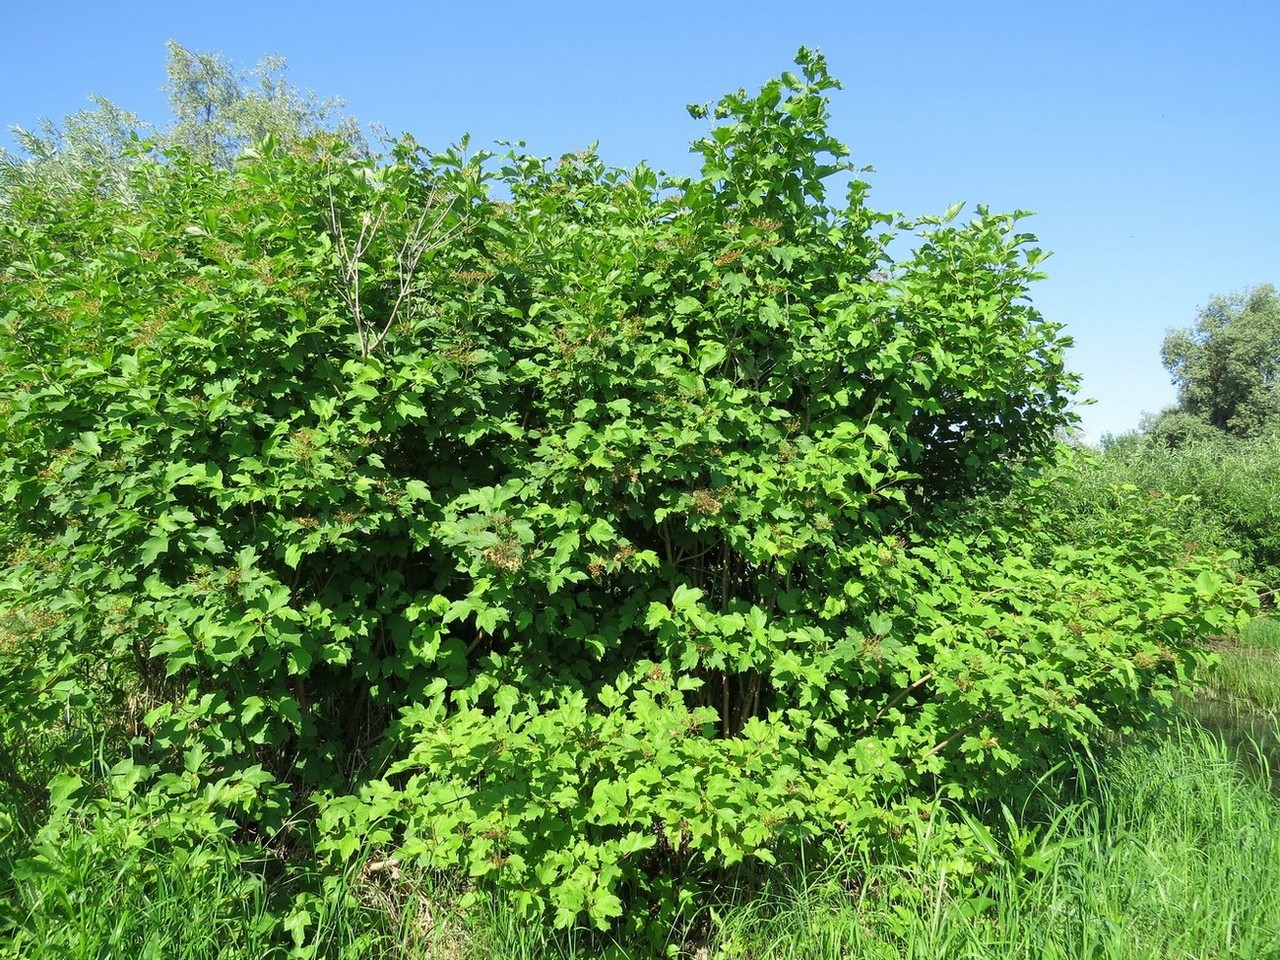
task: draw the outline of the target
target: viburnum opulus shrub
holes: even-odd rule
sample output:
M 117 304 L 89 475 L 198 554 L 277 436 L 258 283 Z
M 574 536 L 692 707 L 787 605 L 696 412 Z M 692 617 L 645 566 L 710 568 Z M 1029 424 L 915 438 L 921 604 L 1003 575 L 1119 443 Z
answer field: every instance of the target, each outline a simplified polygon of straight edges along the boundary
M 111 809 L 113 790 L 164 812 L 165 830 L 272 831 L 314 820 L 301 839 L 342 858 L 372 849 L 495 884 L 528 912 L 609 925 L 634 895 L 671 909 L 711 870 L 820 839 L 845 848 L 908 841 L 936 790 L 967 800 L 991 799 L 1101 731 L 1137 725 L 1198 663 L 1197 639 L 1226 622 L 1241 593 L 1220 569 L 1120 510 L 1108 544 L 1072 544 L 1050 498 L 1028 487 L 977 523 L 958 503 L 1000 496 L 1052 463 L 1074 380 L 1063 368 L 1064 336 L 1026 300 L 1041 254 L 1013 214 L 905 220 L 867 207 L 867 188 L 826 129 L 830 79 L 819 56 L 802 51 L 799 70 L 715 106 L 695 179 L 605 168 L 591 152 L 560 160 L 426 152 L 409 142 L 373 162 L 326 142 L 286 153 L 269 143 L 225 172 L 177 155 L 138 167 L 129 204 L 106 197 L 18 198 L 0 232 L 3 560 L 0 612 L 4 713 L 68 730 L 71 715 L 97 718 L 98 727 L 65 739 L 55 799 Z M 891 260 L 891 239 L 914 229 L 915 253 Z M 92 775 L 91 757 L 115 763 L 105 781 Z M 844 179 L 844 202 L 829 200 L 826 183 Z

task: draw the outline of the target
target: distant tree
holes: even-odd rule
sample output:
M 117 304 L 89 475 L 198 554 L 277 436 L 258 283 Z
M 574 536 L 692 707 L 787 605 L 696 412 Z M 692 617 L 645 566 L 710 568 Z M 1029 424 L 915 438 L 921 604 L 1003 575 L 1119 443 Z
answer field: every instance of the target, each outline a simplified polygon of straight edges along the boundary
M 1215 442 L 1231 436 L 1226 431 L 1215 426 L 1207 420 L 1179 406 L 1174 406 L 1165 409 L 1156 414 L 1142 417 L 1140 432 L 1132 435 L 1134 442 L 1153 440 L 1170 449 L 1178 449 L 1190 443 Z
M 91 96 L 91 108 L 68 115 L 60 125 L 49 119 L 42 119 L 35 129 L 10 128 L 19 152 L 0 150 L 0 200 L 21 188 L 34 188 L 44 195 L 64 191 L 78 185 L 94 183 L 114 193 L 122 191 L 128 177 L 129 162 L 125 159 L 136 142 L 150 133 L 150 128 L 136 115 L 99 96 Z
M 343 113 L 343 102 L 337 98 L 323 99 L 289 85 L 285 59 L 269 56 L 250 69 L 240 68 L 219 53 L 192 52 L 171 39 L 167 46 L 166 85 L 172 116 L 171 123 L 156 127 L 100 96 L 91 97 L 92 108 L 71 114 L 59 123 L 43 118 L 34 129 L 12 127 L 17 151 L 0 150 L 0 210 L 22 192 L 46 197 L 86 188 L 117 195 L 127 192 L 130 173 L 143 146 L 158 151 L 180 149 L 222 168 L 229 167 L 246 146 L 270 136 L 285 147 L 327 132 L 365 151 L 366 141 L 356 121 Z
M 165 144 L 185 148 L 198 157 L 227 168 L 245 148 L 269 136 L 284 146 L 326 132 L 363 147 L 364 139 L 356 121 L 343 114 L 344 101 L 336 97 L 319 100 L 314 93 L 299 90 L 286 82 L 287 65 L 283 57 L 268 56 L 250 70 L 238 68 L 221 54 L 192 52 L 170 39 L 166 67 L 168 95 L 174 122 L 162 139 Z
M 1280 299 L 1274 286 L 1267 284 L 1236 295 L 1215 298 L 1201 311 L 1194 327 L 1169 331 L 1162 346 L 1162 359 L 1178 390 L 1178 406 L 1155 417 L 1146 427 L 1148 432 L 1168 433 L 1173 440 L 1201 430 L 1202 423 L 1236 437 L 1252 437 L 1280 428 Z

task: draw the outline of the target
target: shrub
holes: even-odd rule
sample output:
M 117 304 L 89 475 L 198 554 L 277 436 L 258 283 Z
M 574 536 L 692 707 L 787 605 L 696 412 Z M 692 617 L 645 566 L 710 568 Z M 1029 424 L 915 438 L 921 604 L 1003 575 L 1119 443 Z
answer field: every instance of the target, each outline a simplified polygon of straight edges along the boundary
M 1171 449 L 1157 437 L 1130 437 L 1111 441 L 1100 457 L 1081 457 L 1072 500 L 1082 523 L 1088 516 L 1105 525 L 1111 489 L 1129 483 L 1149 493 L 1154 519 L 1177 532 L 1192 548 L 1238 553 L 1241 572 L 1259 581 L 1269 594 L 1280 582 L 1280 489 L 1274 481 L 1280 470 L 1280 435 L 1268 435 L 1247 439 L 1232 438 L 1219 433 L 1218 438 L 1204 437 Z
M 285 152 L 268 143 L 227 172 L 182 155 L 138 166 L 132 203 L 87 194 L 0 225 L 0 394 L 6 398 L 0 487 L 11 510 L 0 531 L 3 712 L 67 733 L 55 799 L 71 804 L 127 787 L 183 829 L 309 843 L 342 858 L 370 848 L 496 884 L 523 910 L 609 926 L 634 894 L 675 911 L 707 872 L 823 837 L 864 849 L 906 843 L 935 791 L 977 800 L 1012 789 L 1075 742 L 1142 722 L 1200 660 L 1196 638 L 1226 622 L 1240 594 L 1213 558 L 1192 557 L 1134 510 L 1118 510 L 1107 543 L 1083 550 L 1039 488 L 1017 485 L 1052 464 L 1074 379 L 1063 370 L 1064 337 L 1026 301 L 1041 254 L 1014 214 L 905 220 L 867 207 L 868 188 L 826 129 L 829 77 L 819 56 L 802 51 L 800 71 L 717 104 L 696 179 L 606 169 L 591 152 L 561 160 L 427 152 L 408 141 L 377 163 L 325 142 Z M 887 249 L 903 230 L 918 230 L 916 252 L 895 263 Z M 828 205 L 826 181 L 849 175 L 845 205 Z M 964 505 L 1022 489 L 1000 509 Z M 308 803 L 320 809 L 312 830 L 297 826 Z

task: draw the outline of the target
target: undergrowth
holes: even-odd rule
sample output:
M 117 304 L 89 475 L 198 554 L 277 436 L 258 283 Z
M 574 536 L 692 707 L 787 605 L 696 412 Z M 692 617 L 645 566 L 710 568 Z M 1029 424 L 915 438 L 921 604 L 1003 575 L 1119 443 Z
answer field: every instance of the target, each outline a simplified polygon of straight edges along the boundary
M 1082 780 L 1079 795 L 1001 813 L 988 825 L 941 803 L 919 824 L 915 857 L 871 860 L 858 851 L 834 859 L 741 870 L 705 894 L 687 923 L 623 941 L 583 928 L 556 931 L 527 921 L 500 900 L 467 900 L 468 886 L 455 878 L 414 875 L 377 858 L 326 882 L 297 866 L 284 873 L 219 842 L 189 852 L 135 841 L 126 835 L 89 832 L 52 853 L 39 870 L 19 866 L 13 877 L 17 915 L 3 956 L 17 958 L 255 958 L 303 956 L 333 960 L 428 960 L 698 957 L 708 960 L 996 958 L 1270 958 L 1280 952 L 1280 802 L 1265 782 L 1245 776 L 1224 741 L 1187 725 L 1163 740 L 1131 742 Z M 974 830 L 976 842 L 992 847 L 992 864 L 973 872 L 941 838 L 943 820 Z M 289 895 L 309 884 L 319 895 L 300 899 Z

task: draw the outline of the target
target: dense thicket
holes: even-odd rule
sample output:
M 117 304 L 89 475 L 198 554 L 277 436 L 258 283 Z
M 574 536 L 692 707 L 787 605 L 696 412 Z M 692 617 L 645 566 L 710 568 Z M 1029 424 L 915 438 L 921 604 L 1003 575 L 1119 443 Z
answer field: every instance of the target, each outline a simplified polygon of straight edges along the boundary
M 1205 435 L 1183 436 L 1176 446 L 1170 446 L 1165 435 L 1110 437 L 1101 452 L 1079 458 L 1072 472 L 1073 482 L 1064 493 L 1079 523 L 1100 533 L 1107 526 L 1116 489 L 1129 484 L 1145 493 L 1154 523 L 1176 532 L 1192 549 L 1234 553 L 1239 571 L 1257 582 L 1266 599 L 1280 583 L 1280 487 L 1274 479 L 1280 474 L 1280 436 L 1233 438 L 1213 430 Z
M 1139 432 L 1104 438 L 1100 455 L 1079 457 L 1070 473 L 1071 483 L 1063 490 L 1078 525 L 1101 533 L 1109 523 L 1117 487 L 1128 485 L 1146 491 L 1152 522 L 1177 532 L 1189 549 L 1233 553 L 1240 573 L 1253 579 L 1265 602 L 1274 603 L 1274 590 L 1280 582 L 1280 541 L 1276 534 L 1280 513 L 1280 489 L 1274 481 L 1280 462 L 1280 302 L 1274 286 L 1263 284 L 1241 294 L 1215 298 L 1201 310 L 1194 326 L 1170 331 L 1162 344 L 1162 359 L 1178 390 L 1178 404 L 1145 419 Z
M 1000 796 L 1099 731 L 1139 724 L 1199 661 L 1198 638 L 1226 623 L 1241 594 L 1214 558 L 1191 554 L 1128 503 L 1115 505 L 1105 543 L 1074 540 L 1053 497 L 1026 481 L 1053 463 L 1074 379 L 1063 370 L 1064 337 L 1026 299 L 1041 254 L 1013 214 L 904 221 L 872 209 L 841 144 L 826 132 L 828 76 L 819 56 L 802 53 L 800 70 L 715 106 L 698 177 L 669 182 L 645 168 L 608 170 L 589 152 L 559 162 L 401 148 L 376 162 L 324 140 L 286 150 L 268 141 L 227 170 L 183 152 L 139 165 L 120 197 L 89 188 L 26 199 L 0 227 L 0 493 L 0 715 L 12 757 L 35 743 L 63 768 L 51 791 L 57 809 L 131 810 L 156 831 L 288 836 L 339 857 L 374 848 L 499 884 L 523 909 L 610 924 L 635 892 L 674 908 L 706 870 L 817 839 L 848 847 L 910 842 L 934 791 L 972 800 Z M 886 251 L 896 234 L 919 228 L 914 254 L 895 262 Z M 832 204 L 825 184 L 847 177 L 845 201 Z

